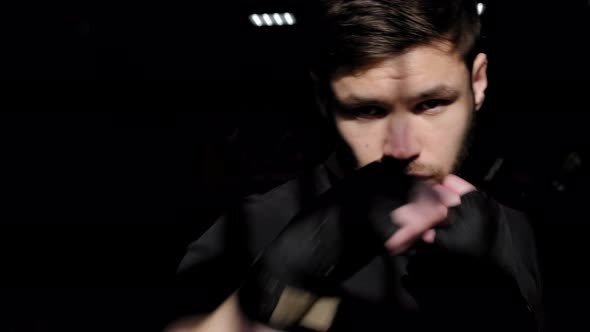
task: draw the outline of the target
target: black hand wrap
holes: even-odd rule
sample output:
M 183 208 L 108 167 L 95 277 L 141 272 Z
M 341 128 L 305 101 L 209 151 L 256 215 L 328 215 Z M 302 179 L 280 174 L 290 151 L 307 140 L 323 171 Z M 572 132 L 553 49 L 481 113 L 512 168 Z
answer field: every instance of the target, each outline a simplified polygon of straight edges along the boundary
M 316 203 L 300 212 L 265 251 L 257 261 L 250 276 L 240 289 L 239 296 L 242 309 L 249 318 L 277 328 L 287 328 L 298 321 L 313 302 L 313 297 L 317 295 L 332 295 L 336 293 L 338 284 L 351 276 L 384 250 L 383 243 L 395 232 L 396 226 L 389 220 L 389 212 L 406 203 L 411 179 L 402 173 L 406 165 L 392 161 L 374 162 L 361 169 L 322 196 Z M 300 301 L 302 308 L 290 308 L 290 319 L 278 320 L 272 318 L 277 306 L 286 289 L 301 291 L 303 299 L 291 299 L 293 303 Z
M 416 253 L 410 260 L 407 268 L 408 274 L 404 281 L 406 287 L 416 300 L 422 311 L 428 315 L 433 328 L 443 329 L 451 327 L 455 331 L 533 331 L 535 325 L 525 300 L 514 277 L 506 267 L 506 262 L 499 262 L 494 252 L 503 241 L 511 241 L 501 238 L 499 211 L 499 204 L 480 191 L 474 191 L 461 196 L 462 204 L 449 210 L 450 225 L 438 227 L 434 244 L 421 243 L 417 247 Z
M 497 231 L 497 224 L 498 204 L 493 200 L 489 199 L 485 193 L 480 191 L 472 191 L 462 196 L 460 205 L 449 209 L 448 217 L 451 222 L 450 226 L 437 228 L 437 233 L 434 244 L 451 253 L 468 256 L 474 258 L 482 258 L 489 254 L 492 245 L 495 243 Z

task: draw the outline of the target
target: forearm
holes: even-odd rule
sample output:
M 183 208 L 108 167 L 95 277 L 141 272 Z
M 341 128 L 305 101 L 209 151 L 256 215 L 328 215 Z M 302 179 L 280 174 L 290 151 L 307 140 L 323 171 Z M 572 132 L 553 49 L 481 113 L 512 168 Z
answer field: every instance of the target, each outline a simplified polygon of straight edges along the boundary
M 205 315 L 194 316 L 181 319 L 173 323 L 166 328 L 164 332 L 201 332 L 208 331 L 231 332 L 246 331 L 246 323 L 239 311 L 237 307 L 237 302 L 234 295 L 232 295 L 212 313 Z
M 266 326 L 248 321 L 241 312 L 235 293 L 230 297 L 212 313 L 207 315 L 203 315 L 184 318 L 174 322 L 167 327 L 163 332 L 277 332 Z

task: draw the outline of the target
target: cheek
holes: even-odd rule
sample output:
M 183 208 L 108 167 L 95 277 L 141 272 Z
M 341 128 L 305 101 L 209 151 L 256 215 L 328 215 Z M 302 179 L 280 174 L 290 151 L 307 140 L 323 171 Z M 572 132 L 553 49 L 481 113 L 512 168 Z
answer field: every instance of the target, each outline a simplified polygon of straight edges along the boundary
M 471 114 L 473 113 L 472 109 L 467 100 L 463 99 L 460 101 L 453 105 L 439 116 L 435 117 L 431 124 L 432 128 L 437 134 L 441 140 L 450 143 L 461 139 L 471 118 Z
M 461 150 L 470 118 L 468 109 L 462 107 L 449 112 L 432 123 L 429 131 L 428 140 L 429 149 L 432 154 L 436 156 L 435 158 L 445 163 L 444 168 L 451 168 Z
M 378 124 L 360 124 L 353 121 L 348 121 L 345 120 L 336 122 L 339 133 L 351 150 L 360 167 L 381 158 L 383 153 L 383 141 L 380 128 Z

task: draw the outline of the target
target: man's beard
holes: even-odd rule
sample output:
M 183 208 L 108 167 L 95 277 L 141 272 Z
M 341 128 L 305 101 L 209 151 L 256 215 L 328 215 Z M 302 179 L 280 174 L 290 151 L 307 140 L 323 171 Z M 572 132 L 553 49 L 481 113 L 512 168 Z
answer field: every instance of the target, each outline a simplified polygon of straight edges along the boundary
M 467 157 L 472 143 L 475 124 L 475 119 L 474 112 L 470 112 L 470 114 L 457 154 L 451 168 L 450 173 L 454 173 L 458 169 L 459 169 Z M 413 174 L 424 175 L 438 182 L 442 182 L 445 177 L 450 174 L 441 167 L 434 165 L 416 162 L 410 162 L 406 170 L 406 173 L 411 175 Z
M 473 142 L 474 140 L 474 136 L 476 124 L 476 119 L 475 112 L 471 112 L 470 117 L 468 120 L 467 127 L 464 134 L 463 139 L 460 150 L 453 166 L 453 172 L 459 169 L 468 156 Z

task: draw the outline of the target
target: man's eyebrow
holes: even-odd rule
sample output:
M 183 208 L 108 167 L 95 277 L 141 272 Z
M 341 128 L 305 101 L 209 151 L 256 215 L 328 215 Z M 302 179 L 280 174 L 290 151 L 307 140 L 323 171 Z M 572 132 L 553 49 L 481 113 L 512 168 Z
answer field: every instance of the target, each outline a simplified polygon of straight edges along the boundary
M 455 88 L 445 84 L 440 84 L 416 94 L 416 96 L 412 99 L 421 100 L 436 98 L 443 98 L 452 99 L 456 98 L 460 94 L 459 90 Z
M 358 96 L 352 95 L 354 96 L 349 96 L 344 99 L 345 100 L 339 101 L 336 98 L 335 101 L 339 107 L 352 108 L 365 106 L 372 105 L 379 105 L 383 104 L 383 102 L 375 98 L 370 98 L 359 96 Z
M 445 84 L 440 84 L 420 92 L 409 98 L 409 100 L 421 100 L 441 98 L 448 99 L 455 99 L 460 95 L 460 90 Z M 355 95 L 354 94 L 345 97 L 344 99 L 340 101 L 335 98 L 334 99 L 335 104 L 340 107 L 348 109 L 369 106 L 378 106 L 387 107 L 387 101 L 383 100 L 378 97 L 374 97 Z

